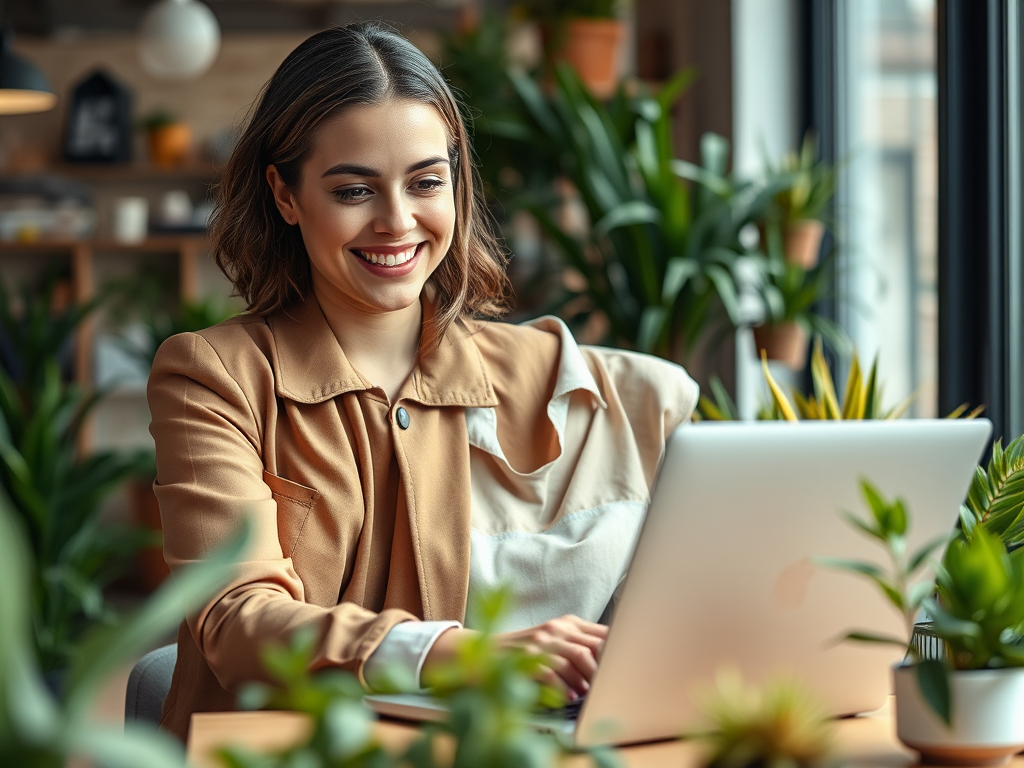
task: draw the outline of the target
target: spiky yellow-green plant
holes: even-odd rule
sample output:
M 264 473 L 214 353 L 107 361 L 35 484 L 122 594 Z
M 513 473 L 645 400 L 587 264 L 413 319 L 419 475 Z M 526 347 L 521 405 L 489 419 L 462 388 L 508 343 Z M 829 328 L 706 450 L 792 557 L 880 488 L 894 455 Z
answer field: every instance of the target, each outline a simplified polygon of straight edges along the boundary
M 719 672 L 714 689 L 703 696 L 701 704 L 711 729 L 700 736 L 708 748 L 705 764 L 710 768 L 799 768 L 829 765 L 833 759 L 833 724 L 827 714 L 795 680 L 779 677 L 758 688 L 745 685 L 737 670 L 727 669 Z
M 913 394 L 889 409 L 882 407 L 882 387 L 878 378 L 878 358 L 874 360 L 866 376 L 856 351 L 853 355 L 842 398 L 838 396 L 833 378 L 823 352 L 821 338 L 816 336 L 811 362 L 813 393 L 807 397 L 794 389 L 788 398 L 769 370 L 766 356 L 762 350 L 762 369 L 770 394 L 770 402 L 762 406 L 757 416 L 758 420 L 838 420 L 897 419 L 904 415 L 913 401 Z M 739 416 L 735 404 L 719 381 L 713 378 L 711 384 L 714 400 L 702 395 L 698 405 L 698 418 L 713 421 L 737 420 Z M 967 405 L 962 405 L 949 414 L 947 418 L 974 418 L 982 412 L 983 405 L 967 414 Z
M 838 397 L 832 375 L 824 356 L 821 339 L 816 337 L 810 367 L 814 393 L 806 397 L 794 390 L 792 405 L 770 373 L 765 356 L 762 352 L 762 368 L 773 400 L 763 417 L 795 421 L 800 419 L 824 420 L 897 419 L 905 413 L 914 399 L 913 394 L 887 410 L 882 405 L 882 389 L 878 379 L 876 356 L 866 377 L 857 354 L 853 354 L 842 400 Z

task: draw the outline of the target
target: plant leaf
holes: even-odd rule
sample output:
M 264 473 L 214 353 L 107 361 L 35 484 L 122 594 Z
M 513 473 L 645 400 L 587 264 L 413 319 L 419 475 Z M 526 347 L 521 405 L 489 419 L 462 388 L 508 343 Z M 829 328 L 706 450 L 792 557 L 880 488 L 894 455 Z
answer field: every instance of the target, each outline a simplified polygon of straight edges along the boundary
M 915 664 L 917 683 L 922 696 L 931 708 L 948 726 L 952 727 L 952 696 L 949 681 L 947 667 L 940 661 L 932 659 L 926 659 Z

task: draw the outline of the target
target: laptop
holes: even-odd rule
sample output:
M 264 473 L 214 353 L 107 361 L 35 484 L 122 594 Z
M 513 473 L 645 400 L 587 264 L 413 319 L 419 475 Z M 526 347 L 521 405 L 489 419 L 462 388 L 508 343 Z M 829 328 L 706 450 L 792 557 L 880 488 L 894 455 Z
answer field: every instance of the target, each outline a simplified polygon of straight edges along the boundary
M 671 739 L 700 726 L 699 695 L 711 689 L 719 668 L 737 668 L 747 683 L 757 684 L 782 673 L 800 680 L 831 714 L 841 716 L 878 709 L 890 691 L 890 666 L 902 658 L 898 648 L 836 641 L 853 628 L 902 636 L 900 618 L 871 584 L 852 575 L 817 566 L 812 559 L 819 556 L 866 559 L 885 564 L 884 553 L 841 518 L 840 510 L 869 515 L 860 492 L 860 478 L 869 479 L 887 498 L 902 497 L 912 517 L 907 544 L 912 549 L 952 529 L 992 426 L 986 419 L 835 422 L 746 422 L 685 424 L 670 436 L 643 527 L 638 539 L 595 678 L 575 720 L 538 715 L 535 726 L 566 734 L 577 747 Z M 412 720 L 437 720 L 444 716 L 443 704 L 421 693 L 367 697 L 378 713 Z

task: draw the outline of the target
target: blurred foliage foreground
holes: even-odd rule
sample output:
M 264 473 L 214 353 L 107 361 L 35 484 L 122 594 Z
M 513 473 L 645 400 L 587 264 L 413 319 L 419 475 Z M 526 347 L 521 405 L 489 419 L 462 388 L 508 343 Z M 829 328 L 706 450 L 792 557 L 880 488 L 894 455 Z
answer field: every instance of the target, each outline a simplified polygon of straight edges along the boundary
M 561 707 L 566 701 L 561 693 L 533 679 L 544 659 L 520 650 L 498 649 L 491 632 L 508 603 L 508 594 L 502 590 L 480 597 L 476 614 L 483 619 L 483 631 L 461 647 L 456 660 L 432 670 L 425 681 L 435 695 L 445 702 L 450 712 L 444 722 L 424 724 L 412 744 L 401 752 L 388 751 L 375 735 L 373 724 L 377 717 L 362 701 L 364 690 L 353 675 L 335 670 L 312 675 L 307 671 L 315 640 L 311 634 L 298 633 L 290 648 L 270 646 L 263 653 L 266 668 L 279 685 L 275 687 L 255 683 L 242 692 L 241 703 L 244 707 L 294 710 L 309 715 L 314 726 L 309 741 L 267 756 L 235 747 L 222 750 L 219 758 L 230 768 L 372 768 L 451 766 L 455 768 L 540 768 L 556 765 L 558 757 L 571 751 L 569 746 L 553 734 L 538 731 L 528 722 L 540 709 Z M 600 748 L 587 751 L 597 768 L 610 768 L 621 765 L 613 749 Z M 391 681 L 395 689 L 405 688 L 399 681 Z

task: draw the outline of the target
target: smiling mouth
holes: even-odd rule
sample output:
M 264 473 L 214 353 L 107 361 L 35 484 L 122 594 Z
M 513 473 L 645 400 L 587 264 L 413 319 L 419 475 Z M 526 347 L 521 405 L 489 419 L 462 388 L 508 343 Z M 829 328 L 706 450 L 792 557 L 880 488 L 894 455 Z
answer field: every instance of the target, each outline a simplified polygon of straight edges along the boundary
M 364 260 L 372 264 L 389 267 L 400 266 L 408 262 L 416 255 L 419 245 L 416 245 L 397 253 L 379 253 L 367 250 L 358 250 L 352 249 L 354 253 Z

